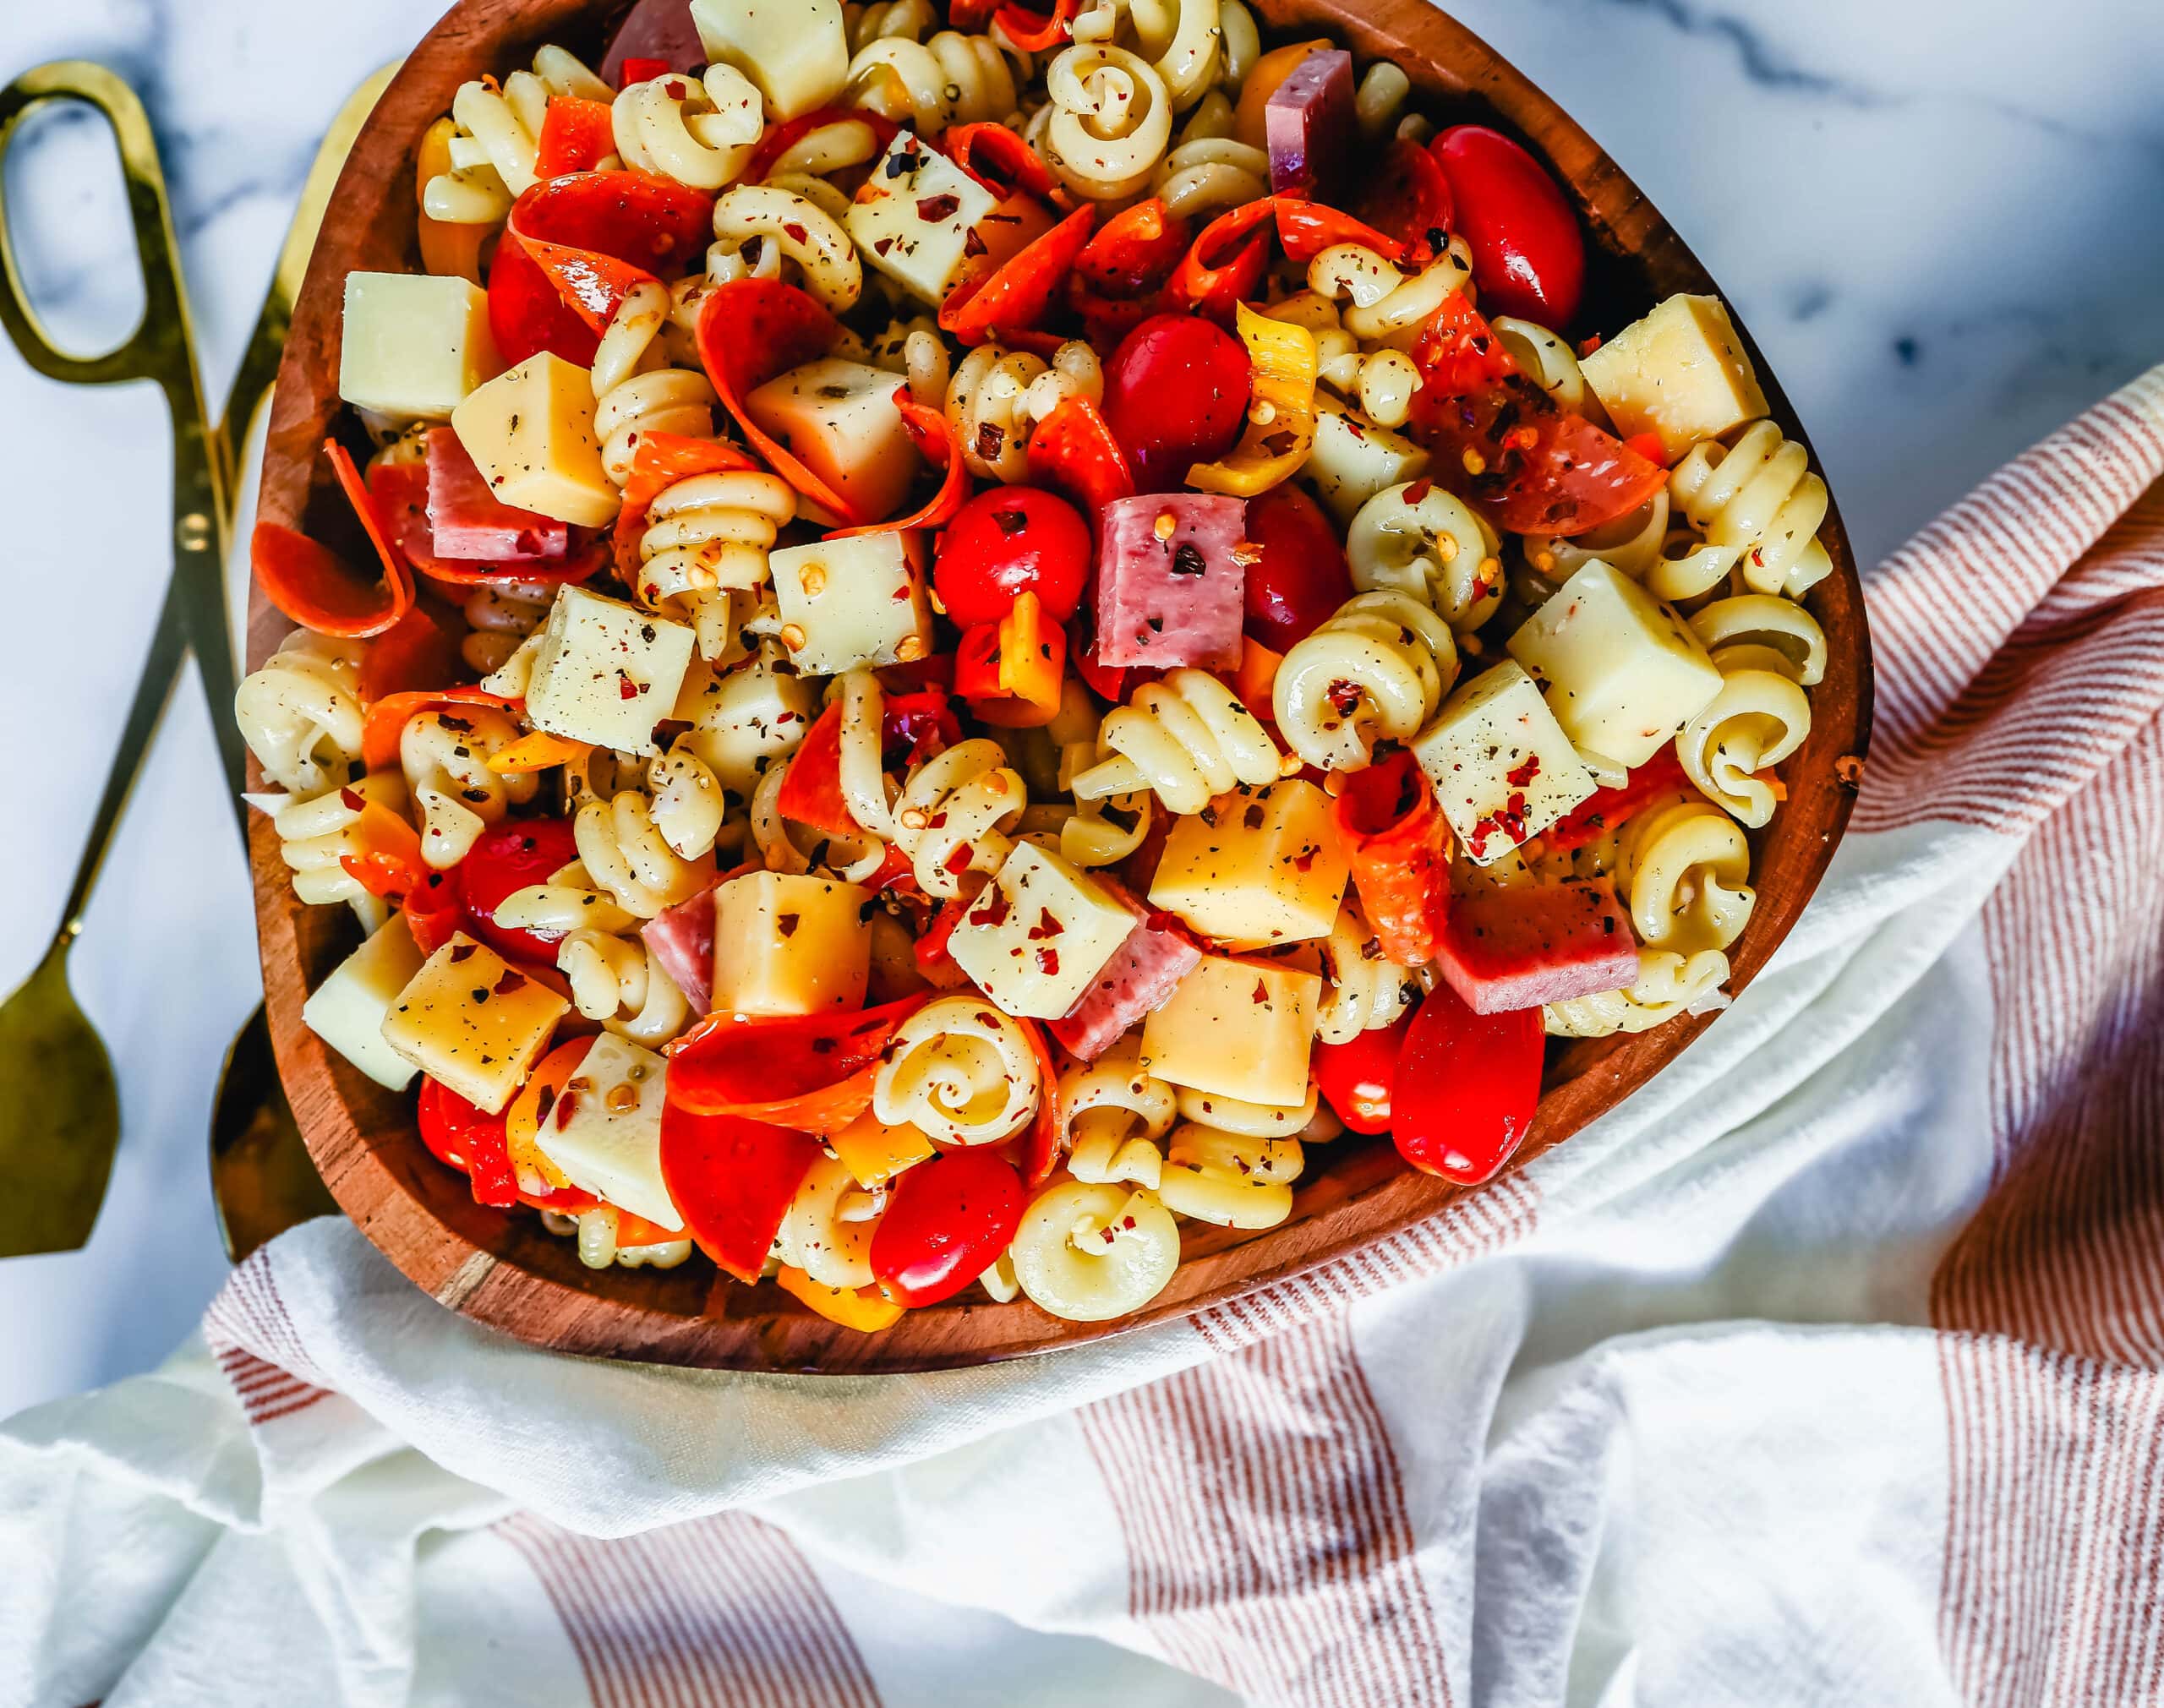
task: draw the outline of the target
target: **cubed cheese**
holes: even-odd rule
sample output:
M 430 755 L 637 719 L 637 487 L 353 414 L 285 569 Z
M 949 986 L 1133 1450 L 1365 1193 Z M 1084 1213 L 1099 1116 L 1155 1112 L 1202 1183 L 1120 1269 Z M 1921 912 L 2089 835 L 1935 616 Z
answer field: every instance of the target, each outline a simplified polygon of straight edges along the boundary
M 1315 974 L 1284 964 L 1207 955 L 1145 1023 L 1141 1050 L 1142 1071 L 1178 1085 L 1256 1103 L 1282 1106 L 1300 1104 L 1307 1096 L 1309 1060 L 1322 980 Z
M 887 518 L 899 508 L 923 464 L 893 399 L 901 381 L 894 374 L 840 358 L 821 358 L 782 374 L 749 394 L 745 405 L 754 423 L 790 450 L 868 521 Z
M 1680 294 L 1667 298 L 1644 318 L 1627 327 L 1580 362 L 1585 380 L 1605 406 L 1620 435 L 1652 432 L 1660 438 L 1667 462 L 1676 462 L 1694 444 L 1767 414 L 1768 404 L 1725 306 L 1715 297 Z
M 910 560 L 902 533 L 883 532 L 825 541 L 773 552 L 770 559 L 772 582 L 782 624 L 781 638 L 796 669 L 809 674 L 832 674 L 860 666 L 875 668 L 925 658 L 931 648 L 931 619 L 921 577 Z
M 526 717 L 536 729 L 626 753 L 650 756 L 659 751 L 653 728 L 671 717 L 692 655 L 695 637 L 691 628 L 574 586 L 563 587 L 557 594 L 535 654 L 526 696 Z
M 1594 794 L 1596 783 L 1528 674 L 1516 662 L 1506 662 L 1463 684 L 1447 701 L 1434 723 L 1416 738 L 1413 750 L 1432 783 L 1445 819 L 1476 864 L 1489 864 L 1548 827 Z
M 1615 569 L 1598 559 L 1582 567 L 1510 638 L 1507 651 L 1544 685 L 1548 704 L 1565 732 L 1577 745 L 1631 767 L 1643 764 L 1719 693 L 1723 679 L 1699 640 L 1676 614 Z
M 1375 494 L 1392 486 L 1419 478 L 1430 461 L 1427 450 L 1399 434 L 1369 423 L 1326 398 L 1318 398 L 1319 411 L 1313 445 L 1302 474 L 1314 485 L 1318 497 L 1342 527 L 1348 526 L 1363 505 Z
M 347 958 L 309 998 L 303 1008 L 303 1022 L 329 1045 L 375 1082 L 396 1091 L 408 1084 L 418 1069 L 383 1040 L 383 1022 L 402 991 L 424 961 L 402 914 L 396 914 Z
M 1175 819 L 1148 897 L 1153 906 L 1173 913 L 1202 935 L 1243 947 L 1259 947 L 1327 936 L 1334 927 L 1349 875 L 1349 856 L 1332 821 L 1328 796 L 1313 784 L 1296 778 L 1254 792 L 1221 797 L 1201 815 Z
M 757 871 L 728 881 L 716 890 L 714 1011 L 757 1015 L 802 1015 L 861 1005 L 866 993 L 871 944 L 868 915 L 873 898 L 861 887 L 805 876 Z
M 847 81 L 850 55 L 841 0 L 691 0 L 690 11 L 709 62 L 729 63 L 750 78 L 762 93 L 770 117 L 786 121 L 833 103 Z
M 881 1187 L 910 1167 L 932 1156 L 935 1149 L 931 1139 L 915 1126 L 905 1122 L 890 1126 L 882 1122 L 868 1106 L 860 1116 L 842 1129 L 826 1136 L 826 1142 L 855 1181 L 869 1190 Z
M 969 257 L 970 233 L 997 205 L 992 193 L 945 157 L 927 149 L 906 129 L 897 135 L 858 192 L 846 215 L 846 226 L 866 264 L 880 270 L 935 309 L 943 303 Z
M 799 747 L 818 714 L 817 698 L 809 683 L 784 667 L 760 657 L 719 674 L 695 661 L 680 695 L 675 716 L 694 724 L 684 738 L 685 744 L 707 764 L 724 789 L 747 800 L 768 763 Z
M 1246 501 L 1232 496 L 1168 492 L 1115 499 L 1100 507 L 1096 658 L 1107 666 L 1232 668 L 1240 661 L 1246 569 L 1240 553 L 1246 531 Z
M 429 958 L 397 996 L 381 1028 L 382 1038 L 394 1051 L 488 1113 L 500 1112 L 511 1101 L 570 1007 L 555 991 L 512 969 L 493 950 L 460 933 Z
M 952 933 L 949 947 L 953 958 L 986 995 L 1009 1014 L 1047 1019 L 1063 1017 L 1076 1006 L 1139 922 L 1130 909 L 1090 878 L 1057 855 L 1025 842 L 1014 847 L 987 887 Z
M 452 428 L 495 495 L 503 504 L 580 526 L 600 527 L 615 519 L 621 497 L 604 472 L 594 423 L 595 400 L 589 371 L 544 350 L 471 392 L 451 413 Z
M 446 419 L 468 395 L 500 373 L 502 363 L 490 332 L 486 294 L 464 278 L 353 271 L 346 278 L 341 349 L 340 396 L 352 406 L 396 418 Z
M 534 1138 L 540 1151 L 576 1187 L 671 1231 L 681 1231 L 682 1220 L 664 1184 L 659 1159 L 661 1120 L 665 1100 L 665 1061 L 658 1054 L 605 1031 L 598 1036 L 558 1099 L 551 1119 L 541 1121 Z M 566 1101 L 571 1105 L 567 1116 L 560 1112 Z

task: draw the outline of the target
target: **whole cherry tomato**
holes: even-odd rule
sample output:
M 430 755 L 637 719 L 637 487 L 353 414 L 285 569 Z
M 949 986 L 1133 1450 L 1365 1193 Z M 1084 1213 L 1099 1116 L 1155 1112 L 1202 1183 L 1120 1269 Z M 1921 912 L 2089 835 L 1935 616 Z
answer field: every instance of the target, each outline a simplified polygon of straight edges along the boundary
M 1483 313 L 1522 317 L 1560 331 L 1576 317 L 1582 298 L 1587 257 L 1578 220 L 1552 177 L 1535 158 L 1513 140 L 1484 126 L 1464 125 L 1444 131 L 1430 146 L 1452 190 L 1456 229 L 1468 243 Z
M 484 831 L 456 870 L 461 903 L 473 935 L 508 958 L 553 967 L 561 933 L 536 932 L 495 925 L 495 911 L 513 892 L 544 882 L 549 876 L 577 858 L 572 822 L 566 819 L 510 820 Z
M 1244 633 L 1281 654 L 1328 619 L 1353 592 L 1345 549 L 1327 516 L 1307 491 L 1288 483 L 1276 487 L 1248 502 L 1246 535 L 1261 553 L 1246 569 Z
M 1089 526 L 1074 506 L 1048 491 L 1028 486 L 996 486 L 965 503 L 948 523 L 938 543 L 933 579 L 940 600 L 956 625 L 966 628 L 999 622 L 1023 592 L 1036 591 L 1053 620 L 1065 622 L 1079 603 L 1090 564 L 1092 548 Z
M 1105 370 L 1102 413 L 1134 467 L 1141 490 L 1161 489 L 1183 483 L 1189 467 L 1221 457 L 1239 439 L 1250 397 L 1251 363 L 1241 341 L 1209 319 L 1195 314 L 1164 314 L 1143 321 L 1123 341 Z
M 495 1207 L 508 1207 L 518 1201 L 518 1186 L 507 1150 L 505 1116 L 490 1115 L 432 1078 L 424 1078 L 418 1100 L 418 1126 L 425 1147 L 439 1160 L 468 1175 L 476 1201 Z
M 1024 1192 L 1017 1171 L 994 1149 L 982 1148 L 948 1152 L 910 1169 L 896 1181 L 889 1203 L 873 1233 L 869 1256 L 873 1274 L 890 1297 L 906 1307 L 935 1304 L 964 1290 L 993 1264 L 1014 1238 L 1024 1207 Z
M 1447 985 L 1440 985 L 1425 998 L 1413 1017 L 1391 1089 L 1392 1133 L 1400 1154 L 1416 1169 L 1462 1184 L 1477 1184 L 1492 1177 L 1518 1147 L 1529 1128 L 1538 1100 L 1544 1037 L 1541 1010 L 1530 1008 L 1485 1015 L 1475 1014 Z
M 1388 1130 L 1391 1121 L 1393 1081 L 1416 1008 L 1387 1027 L 1367 1031 L 1342 1044 L 1318 1044 L 1313 1048 L 1312 1067 L 1318 1091 L 1332 1110 L 1353 1132 L 1369 1135 Z

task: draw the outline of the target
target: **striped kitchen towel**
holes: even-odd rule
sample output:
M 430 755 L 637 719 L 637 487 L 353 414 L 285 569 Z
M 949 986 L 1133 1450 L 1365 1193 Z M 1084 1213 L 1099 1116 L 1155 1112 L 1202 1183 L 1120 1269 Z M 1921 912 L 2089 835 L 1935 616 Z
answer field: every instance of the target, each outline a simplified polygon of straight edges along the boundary
M 1035 1361 L 954 1374 L 817 1382 L 606 1365 L 536 1355 L 443 1311 L 405 1283 L 342 1221 L 301 1228 L 243 1266 L 194 1341 L 160 1372 L 17 1417 L 0 1437 L 0 1702 L 173 1708 L 195 1704 L 734 1705 L 794 1708 L 1041 1704 L 1490 1705 L 2111 1705 L 2164 1701 L 2164 402 L 2161 368 L 2024 456 L 1874 576 L 1879 730 L 1855 824 L 1820 897 L 1768 971 L 1668 1072 L 1600 1123 L 1429 1225 L 1199 1318 Z

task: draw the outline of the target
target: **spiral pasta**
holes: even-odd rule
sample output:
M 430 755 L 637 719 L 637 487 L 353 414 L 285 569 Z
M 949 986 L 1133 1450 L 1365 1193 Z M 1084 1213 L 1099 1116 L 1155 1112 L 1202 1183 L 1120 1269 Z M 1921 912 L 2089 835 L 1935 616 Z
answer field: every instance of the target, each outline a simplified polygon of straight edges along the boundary
M 567 95 L 607 103 L 615 101 L 616 93 L 568 51 L 549 45 L 537 52 L 532 70 L 511 73 L 499 89 L 492 78 L 462 84 L 453 99 L 452 117 L 459 128 L 451 145 L 452 170 L 431 180 L 423 189 L 423 210 L 431 218 L 451 224 L 490 224 L 504 219 L 515 199 L 533 186 L 540 133 L 551 95 Z
M 1544 1007 L 1544 1029 L 1553 1036 L 1590 1038 L 1647 1031 L 1684 1012 L 1726 1005 L 1721 989 L 1731 973 L 1727 956 L 1719 952 L 1705 952 L 1687 958 L 1674 952 L 1644 951 L 1640 955 L 1640 978 L 1629 990 L 1600 993 Z
M 615 936 L 631 930 L 638 923 L 637 918 L 598 887 L 582 860 L 574 860 L 549 876 L 544 882 L 515 890 L 497 904 L 494 919 L 500 926 L 560 937 L 582 929 Z
M 1418 272 L 1408 277 L 1385 257 L 1358 243 L 1339 243 L 1325 248 L 1309 263 L 1308 287 L 1323 297 L 1347 302 L 1341 316 L 1344 329 L 1362 342 L 1390 341 L 1409 346 L 1419 330 L 1450 297 L 1471 279 L 1471 252 L 1463 237 L 1452 235 L 1445 251 Z
M 1318 1090 L 1311 1079 L 1301 1103 L 1284 1105 L 1257 1102 L 1184 1087 L 1176 1089 L 1179 1116 L 1195 1126 L 1249 1138 L 1302 1138 L 1316 1131 L 1321 1115 Z
M 874 1081 L 873 1111 L 887 1125 L 912 1124 L 937 1142 L 967 1146 L 999 1143 L 1012 1136 L 1036 1114 L 1041 1094 L 1039 1068 L 1032 1045 L 1017 1022 L 978 996 L 953 996 L 935 1000 L 910 1016 L 898 1030 Z
M 1598 559 L 1647 585 L 1659 598 L 1673 597 L 1659 590 L 1669 583 L 1669 577 L 1655 578 L 1666 544 L 1671 538 L 1669 496 L 1664 488 L 1643 505 L 1599 527 L 1577 537 L 1526 536 L 1523 543 L 1527 561 L 1540 576 L 1558 587 L 1587 564 Z
M 592 385 L 597 400 L 593 429 L 602 442 L 602 464 L 610 480 L 620 487 L 628 481 L 640 439 L 648 433 L 661 432 L 696 438 L 712 438 L 716 395 L 704 374 L 688 368 L 653 365 L 648 362 L 671 308 L 669 290 L 657 281 L 646 279 L 627 291 L 603 334 L 592 367 Z
M 1809 469 L 1809 455 L 1803 445 L 1786 439 L 1776 423 L 1762 420 L 1744 429 L 1731 447 L 1717 439 L 1700 443 L 1677 464 L 1669 483 L 1675 504 L 1712 545 L 1736 548 L 1742 578 L 1752 592 L 1799 598 L 1832 571 L 1831 559 L 1817 535 L 1831 506 L 1825 481 Z
M 380 925 L 386 914 L 383 905 L 343 866 L 343 858 L 365 851 L 355 833 L 364 805 L 372 802 L 402 813 L 408 802 L 404 780 L 399 772 L 388 770 L 370 774 L 348 784 L 335 785 L 316 797 L 249 797 L 269 813 L 297 898 L 313 905 L 348 903 L 369 932 Z
M 970 352 L 954 371 L 944 396 L 945 411 L 972 473 L 1013 485 L 1029 478 L 1028 447 L 1036 425 L 1070 396 L 1101 401 L 1103 387 L 1101 366 L 1093 348 L 1079 340 L 1061 344 L 1049 363 L 1033 353 L 985 344 Z
M 1088 1064 L 1073 1063 L 1060 1076 L 1057 1105 L 1066 1125 L 1067 1167 L 1075 1179 L 1094 1184 L 1129 1183 L 1154 1189 L 1161 1176 L 1162 1156 L 1155 1142 L 1172 1128 L 1177 1110 L 1172 1087 L 1149 1074 L 1140 1065 L 1139 1038 L 1128 1038 Z
M 1073 778 L 1071 791 L 1078 801 L 1102 799 L 1148 788 L 1173 814 L 1198 814 L 1213 797 L 1242 783 L 1256 787 L 1277 778 L 1284 756 L 1259 721 L 1221 682 L 1197 668 L 1171 670 L 1161 682 L 1139 687 L 1127 706 L 1114 708 L 1104 719 L 1100 739 L 1115 755 Z
M 847 39 L 852 53 L 861 52 L 870 42 L 890 37 L 919 41 L 937 20 L 928 0 L 874 0 L 874 3 L 845 7 Z
M 1751 853 L 1742 832 L 1730 817 L 1706 801 L 1680 793 L 1649 803 L 1621 827 L 1616 836 L 1614 876 L 1617 891 L 1628 905 L 1635 934 L 1644 948 L 1685 955 L 1729 948 L 1746 925 L 1756 898 L 1748 883 Z
M 581 1262 L 587 1268 L 598 1269 L 610 1267 L 673 1269 L 689 1260 L 695 1243 L 688 1238 L 626 1247 L 619 1241 L 621 1213 L 604 1203 L 574 1219 L 555 1217 L 554 1213 L 544 1212 L 544 1222 L 554 1232 L 574 1234 Z
M 1226 135 L 1198 134 L 1191 128 L 1159 162 L 1152 177 L 1152 190 L 1174 216 L 1202 221 L 1269 194 L 1269 161 L 1265 150 Z M 1223 97 L 1213 95 L 1206 99 L 1221 105 Z
M 1058 852 L 1071 864 L 1087 869 L 1113 865 L 1137 851 L 1149 833 L 1152 817 L 1151 796 L 1145 789 L 1102 799 L 1081 799 L 1058 821 Z M 1098 739 L 1102 723 L 1093 698 L 1081 683 L 1070 679 L 1063 684 L 1061 710 L 1046 728 L 1046 734 L 1058 748 L 1057 789 L 1071 793 L 1074 776 L 1110 756 Z
M 559 944 L 555 964 L 569 982 L 574 1007 L 584 1018 L 601 1022 L 608 1030 L 653 1049 L 675 1038 L 691 1019 L 689 1002 L 642 941 L 586 927 L 571 931 Z
M 1811 726 L 1808 697 L 1791 675 L 1763 667 L 1762 662 L 1735 658 L 1732 648 L 1729 657 L 1715 662 L 1722 668 L 1723 687 L 1713 701 L 1688 723 L 1677 739 L 1677 755 L 1691 782 L 1712 800 L 1746 826 L 1757 829 L 1769 821 L 1779 796 L 1766 773 L 1801 748 Z
M 1372 144 L 1394 134 L 1401 123 L 1412 89 L 1411 80 L 1401 68 L 1389 61 L 1378 60 L 1370 65 L 1356 88 L 1355 116 L 1363 136 Z
M 714 866 L 710 853 L 693 859 L 679 854 L 669 843 L 655 820 L 652 800 L 637 790 L 625 789 L 609 800 L 590 799 L 580 806 L 574 821 L 575 841 L 580 858 L 598 887 L 636 918 L 652 919 L 667 908 L 690 899 L 712 880 Z
M 1258 1138 L 1188 1122 L 1175 1127 L 1167 1141 L 1167 1159 L 1156 1195 L 1175 1214 L 1224 1226 L 1254 1231 L 1276 1226 L 1289 1218 L 1292 1206 L 1292 1185 L 1304 1170 L 1304 1154 L 1298 1139 Z
M 784 1214 L 774 1242 L 774 1252 L 783 1263 L 802 1269 L 820 1285 L 837 1289 L 870 1286 L 874 1280 L 870 1262 L 871 1241 L 883 1207 L 883 1194 L 866 1192 L 835 1158 L 823 1154 L 813 1163 Z
M 1740 662 L 1791 676 L 1803 687 L 1813 686 L 1823 679 L 1828 657 L 1824 630 L 1802 605 L 1778 596 L 1751 594 L 1722 599 L 1702 607 L 1690 620 L 1691 628 L 1717 663 Z
M 736 185 L 723 192 L 716 201 L 712 221 L 719 246 L 740 253 L 754 238 L 759 242 L 762 264 L 770 251 L 777 251 L 799 270 L 806 289 L 833 314 L 845 314 L 857 303 L 864 290 L 862 268 L 854 245 L 837 217 L 806 196 L 774 185 Z
M 296 630 L 263 666 L 243 679 L 235 695 L 234 715 L 246 744 L 270 781 L 297 796 L 313 796 L 346 781 L 361 753 L 363 717 L 358 689 L 362 644 Z
M 1142 54 L 1150 60 L 1174 110 L 1187 108 L 1211 85 L 1218 68 L 1221 38 L 1220 0 L 1128 0 L 1128 16 Z
M 1026 786 L 997 742 L 982 738 L 963 741 L 920 766 L 906 783 L 893 810 L 893 842 L 910 858 L 918 883 L 929 894 L 946 898 L 959 894 L 959 876 L 969 872 L 994 872 L 1014 849 L 1009 835 L 1028 805 Z
M 693 860 L 713 851 L 721 832 L 726 809 L 725 794 L 718 778 L 694 749 L 680 740 L 650 762 L 651 818 L 667 845 L 681 858 Z
M 953 365 L 945 343 L 931 316 L 919 315 L 906 320 L 896 319 L 866 347 L 865 359 L 869 364 L 902 375 L 908 383 L 913 400 L 922 407 L 948 409 Z
M 724 63 L 708 67 L 702 79 L 672 73 L 629 85 L 615 99 L 611 125 L 618 152 L 627 166 L 664 176 L 693 188 L 715 192 L 741 176 L 763 134 L 762 101 L 757 90 L 740 71 Z
M 1169 145 L 1172 108 L 1165 82 L 1156 69 L 1134 52 L 1114 45 L 1074 45 L 1059 52 L 1046 71 L 1048 98 L 1040 150 L 1056 176 L 1074 193 L 1090 201 L 1124 201 L 1146 187 Z
M 418 712 L 406 723 L 400 737 L 400 765 L 420 821 L 423 859 L 432 869 L 446 870 L 463 859 L 484 830 L 503 819 L 512 804 L 531 800 L 538 785 L 532 773 L 501 775 L 491 770 L 487 761 L 520 736 L 518 728 L 510 714 L 490 707 L 468 706 L 454 712 L 438 708 Z
M 1575 352 L 1560 336 L 1542 325 L 1514 317 L 1498 314 L 1489 325 L 1520 369 L 1543 388 L 1560 407 L 1604 424 L 1608 417 L 1597 396 L 1591 394 Z
M 1457 497 L 1426 482 L 1398 483 L 1377 493 L 1360 507 L 1347 532 L 1346 549 L 1354 587 L 1363 591 L 1400 590 L 1426 603 L 1458 635 L 1470 634 L 1490 618 L 1501 600 L 1502 583 L 1499 538 L 1485 519 Z
M 1450 629 L 1433 610 L 1407 592 L 1389 590 L 1358 594 L 1287 653 L 1276 675 L 1272 697 L 1279 733 L 1304 763 L 1343 771 L 1363 770 L 1369 762 L 1376 739 L 1410 740 L 1431 718 L 1458 674 L 1457 652 Z
M 1420 993 L 1410 970 L 1391 961 L 1356 901 L 1344 903 L 1331 934 L 1320 947 L 1320 961 L 1325 990 L 1316 1009 L 1316 1036 L 1324 1043 L 1345 1044 L 1365 1031 L 1391 1025 Z
M 1037 1307 L 1065 1321 L 1104 1321 L 1137 1311 L 1163 1291 L 1179 1262 L 1179 1232 L 1172 1215 L 1153 1192 L 1114 1185 L 1096 1185 L 1069 1179 L 1054 1181 L 1028 1206 L 1008 1252 L 1019 1287 Z
M 760 470 L 735 470 L 687 477 L 666 488 L 650 502 L 638 548 L 641 561 L 634 592 L 639 604 L 676 616 L 693 627 L 700 656 L 719 664 L 740 657 L 745 625 L 770 577 L 768 558 L 779 529 L 795 516 L 795 490 L 781 477 Z
M 461 640 L 461 657 L 468 668 L 486 676 L 502 668 L 523 642 L 544 624 L 555 589 L 538 585 L 498 584 L 476 587 L 464 600 L 462 609 L 469 630 Z
M 871 40 L 851 57 L 849 68 L 850 104 L 880 113 L 923 136 L 934 136 L 954 124 L 1002 120 L 1016 109 L 1017 94 L 1013 68 L 992 36 L 941 30 L 922 43 L 901 35 Z

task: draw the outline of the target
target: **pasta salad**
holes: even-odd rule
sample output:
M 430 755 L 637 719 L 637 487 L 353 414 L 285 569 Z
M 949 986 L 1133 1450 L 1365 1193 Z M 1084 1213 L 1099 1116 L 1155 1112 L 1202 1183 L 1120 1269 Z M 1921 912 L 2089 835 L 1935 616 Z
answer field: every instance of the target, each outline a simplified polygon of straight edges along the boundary
M 862 1331 L 971 1291 L 1085 1322 L 1133 1313 L 1168 1285 L 1187 1221 L 1260 1231 L 1288 1218 L 1310 1146 L 1386 1131 L 1411 1166 L 1473 1183 L 1506 1164 L 1534 1116 L 1546 1039 L 1641 1031 L 1724 1003 L 1730 950 L 1752 914 L 1751 832 L 1775 814 L 1828 651 L 1805 597 L 1828 573 L 1826 486 L 1777 424 L 1724 305 L 1679 295 L 1604 336 L 1582 322 L 1587 257 L 1574 210 L 1538 161 L 1498 131 L 1424 116 L 1403 72 L 1316 39 L 1266 47 L 1241 0 L 1057 0 L 1057 6 L 690 0 L 698 40 L 604 79 L 559 46 L 468 84 L 417 143 L 415 265 L 346 280 L 339 390 L 353 423 L 325 449 L 358 521 L 347 548 L 265 521 L 252 542 L 260 585 L 298 628 L 241 687 L 236 708 L 298 898 L 353 910 L 366 938 L 308 1000 L 307 1023 L 360 1074 L 418 1097 L 420 1137 L 485 1205 L 534 1210 L 593 1267 L 712 1262 Z

